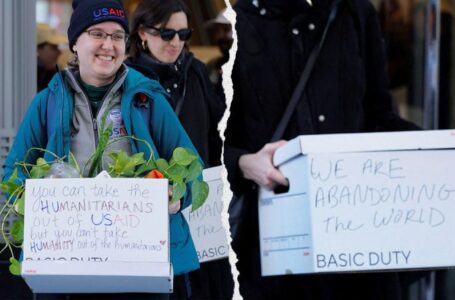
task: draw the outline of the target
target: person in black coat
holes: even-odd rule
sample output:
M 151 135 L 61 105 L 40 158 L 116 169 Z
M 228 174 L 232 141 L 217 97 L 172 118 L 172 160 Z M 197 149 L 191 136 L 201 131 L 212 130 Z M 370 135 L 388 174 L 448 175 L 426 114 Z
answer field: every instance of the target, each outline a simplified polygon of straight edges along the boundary
M 225 147 L 225 162 L 231 187 L 235 195 L 244 195 L 243 207 L 236 216 L 236 229 L 232 246 L 237 255 L 238 261 L 240 292 L 245 299 L 405 299 L 408 284 L 413 280 L 412 275 L 406 276 L 395 272 L 387 273 L 277 276 L 273 277 L 261 277 L 259 249 L 257 185 L 270 189 L 287 184 L 287 179 L 272 165 L 273 152 L 286 142 L 269 143 L 272 135 L 279 122 L 313 47 L 319 42 L 328 18 L 332 0 L 239 0 L 234 8 L 237 14 L 236 28 L 238 39 L 238 48 L 232 74 L 234 93 L 230 117 L 227 125 Z M 370 2 L 365 0 L 340 0 L 336 17 L 329 29 L 323 46 L 307 85 L 282 139 L 288 140 L 303 134 L 346 133 L 419 129 L 415 125 L 404 120 L 394 113 L 386 75 L 383 45 L 376 12 Z
M 186 50 L 185 43 L 191 38 L 191 30 L 188 26 L 191 12 L 181 0 L 150 0 L 140 2 L 133 15 L 129 52 L 130 58 L 125 62 L 130 66 L 141 72 L 148 77 L 158 80 L 170 95 L 168 99 L 205 164 L 205 168 L 221 165 L 221 151 L 222 143 L 217 129 L 217 125 L 225 110 L 225 102 L 215 94 L 214 88 L 209 79 L 205 65 Z M 232 299 L 234 285 L 228 258 L 202 263 L 200 269 L 190 273 L 186 278 L 176 278 L 174 293 L 170 298 L 187 299 Z

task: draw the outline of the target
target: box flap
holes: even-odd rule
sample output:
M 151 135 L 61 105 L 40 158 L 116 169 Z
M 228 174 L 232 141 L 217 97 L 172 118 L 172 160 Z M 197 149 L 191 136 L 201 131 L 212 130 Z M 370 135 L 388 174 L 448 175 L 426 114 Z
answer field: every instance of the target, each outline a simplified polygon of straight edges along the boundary
M 384 132 L 370 133 L 332 134 L 308 135 L 302 135 L 292 140 L 275 152 L 274 159 L 274 164 L 278 166 L 300 154 L 319 153 L 363 152 L 366 151 L 388 151 L 411 150 L 448 149 L 455 149 L 455 130 L 431 130 L 425 131 L 421 131 Z
M 278 149 L 275 153 L 273 157 L 273 164 L 277 167 L 281 165 L 285 162 L 294 158 L 302 154 L 300 139 L 301 138 L 297 137 L 289 141 L 283 146 Z

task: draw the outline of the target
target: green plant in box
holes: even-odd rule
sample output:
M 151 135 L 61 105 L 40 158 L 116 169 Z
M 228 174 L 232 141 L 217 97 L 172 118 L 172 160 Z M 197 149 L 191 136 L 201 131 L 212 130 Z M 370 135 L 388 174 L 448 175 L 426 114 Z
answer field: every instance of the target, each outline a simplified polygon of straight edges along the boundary
M 11 254 L 9 271 L 15 275 L 20 275 L 20 263 L 14 256 L 13 248 L 22 248 L 24 232 L 25 181 L 18 177 L 20 170 L 26 178 L 37 179 L 47 177 L 52 178 L 73 177 L 80 177 L 89 166 L 88 177 L 95 177 L 101 169 L 103 155 L 107 148 L 120 139 L 109 141 L 109 136 L 112 129 L 111 125 L 104 128 L 104 119 L 102 123 L 104 129 L 100 133 L 100 140 L 95 151 L 81 172 L 74 156 L 70 154 L 67 161 L 44 149 L 31 148 L 26 155 L 24 162 L 18 162 L 12 174 L 8 180 L 0 183 L 0 189 L 9 196 L 4 206 L 0 208 L 0 214 L 5 213 L 1 223 L 1 233 L 6 245 L 0 251 L 0 253 L 8 249 Z M 152 154 L 146 161 L 142 152 L 130 155 L 123 151 L 113 151 L 107 154 L 110 159 L 107 170 L 111 177 L 128 177 L 167 178 L 172 186 L 172 202 L 178 201 L 188 193 L 187 186 L 190 186 L 192 201 L 192 212 L 202 206 L 208 195 L 209 189 L 207 183 L 199 179 L 203 169 L 197 155 L 190 149 L 179 147 L 174 149 L 172 157 L 168 161 L 162 158 L 155 160 Z M 31 151 L 39 151 L 49 153 L 56 158 L 53 162 L 48 162 L 42 158 L 38 158 L 35 164 L 25 163 L 27 157 Z M 6 226 L 8 217 L 13 213 L 18 217 L 8 232 Z M 131 136 L 119 139 L 129 138 L 146 143 L 152 153 L 151 147 L 144 141 Z M 161 174 L 161 176 L 151 176 L 151 174 Z

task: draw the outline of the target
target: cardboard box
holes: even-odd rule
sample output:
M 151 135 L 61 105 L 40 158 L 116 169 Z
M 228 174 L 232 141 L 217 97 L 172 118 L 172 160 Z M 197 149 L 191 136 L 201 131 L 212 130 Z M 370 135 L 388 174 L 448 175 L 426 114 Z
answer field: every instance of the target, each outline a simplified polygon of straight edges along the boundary
M 169 242 L 168 181 L 156 179 L 130 179 L 74 178 L 72 179 L 34 179 L 26 181 L 26 190 L 22 276 L 34 293 L 89 293 L 152 292 L 167 293 L 172 292 L 172 267 L 170 263 Z
M 193 240 L 197 251 L 199 262 L 201 263 L 218 259 L 224 258 L 229 256 L 229 246 L 227 240 L 226 230 L 223 225 L 222 218 L 222 214 L 224 205 L 222 197 L 223 195 L 223 184 L 221 176 L 223 166 L 218 166 L 203 170 L 203 179 L 209 184 L 209 194 L 207 199 L 203 206 L 191 213 L 191 207 L 189 207 L 182 212 L 188 222 Z
M 451 130 L 433 131 L 318 135 L 297 137 L 275 152 L 274 163 L 290 181 L 289 191 L 279 194 L 261 189 L 259 200 L 259 218 L 262 276 L 292 274 L 446 267 L 455 265 L 455 237 L 452 232 L 455 226 L 455 131 Z

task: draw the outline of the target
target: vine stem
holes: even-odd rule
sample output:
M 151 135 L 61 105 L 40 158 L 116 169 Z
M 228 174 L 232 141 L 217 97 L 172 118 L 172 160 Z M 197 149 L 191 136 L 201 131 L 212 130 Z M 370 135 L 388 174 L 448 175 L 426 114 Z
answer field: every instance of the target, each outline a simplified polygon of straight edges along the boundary
M 1 233 L 3 238 L 5 242 L 5 246 L 0 252 L 1 254 L 7 247 L 10 251 L 11 255 L 11 257 L 14 257 L 14 253 L 12 248 L 11 245 L 12 244 L 10 240 L 6 235 L 5 231 L 5 227 L 6 221 L 11 212 L 14 208 L 14 205 L 16 201 L 17 197 L 16 198 L 13 203 L 8 209 L 8 210 L 3 218 L 1 226 Z M 16 196 L 21 194 L 22 191 L 23 193 L 23 187 L 20 187 L 15 190 L 8 199 L 8 204 L 12 198 Z M 1 212 L 3 212 L 4 208 L 8 206 L 5 204 L 6 205 L 2 208 Z
M 31 147 L 26 153 L 24 157 L 24 161 L 20 162 L 16 162 L 15 165 L 20 166 L 24 169 L 27 174 L 28 177 L 31 178 L 31 175 L 29 171 L 28 167 L 41 167 L 42 165 L 35 164 L 26 162 L 29 156 L 30 156 L 32 151 L 38 151 L 46 153 L 48 153 L 54 157 L 55 157 L 55 160 L 48 162 L 45 163 L 50 164 L 57 162 L 63 161 L 65 158 L 65 156 L 60 158 L 53 152 L 49 150 L 41 148 L 35 147 Z

